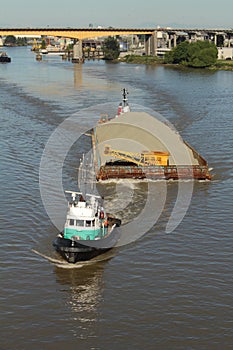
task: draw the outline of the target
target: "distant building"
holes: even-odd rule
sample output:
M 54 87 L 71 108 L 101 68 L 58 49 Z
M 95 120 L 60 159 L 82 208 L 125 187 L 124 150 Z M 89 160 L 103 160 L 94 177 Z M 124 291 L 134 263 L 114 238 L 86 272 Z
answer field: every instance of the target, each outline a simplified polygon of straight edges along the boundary
M 231 47 L 219 47 L 218 50 L 218 59 L 228 60 L 232 60 L 233 58 L 233 48 Z
M 128 43 L 123 41 L 120 41 L 119 44 L 120 52 L 127 52 L 128 50 Z

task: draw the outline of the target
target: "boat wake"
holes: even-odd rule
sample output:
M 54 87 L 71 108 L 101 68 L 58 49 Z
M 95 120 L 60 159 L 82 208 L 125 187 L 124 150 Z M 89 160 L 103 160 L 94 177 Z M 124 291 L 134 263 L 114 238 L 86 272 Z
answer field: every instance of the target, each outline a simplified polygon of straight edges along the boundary
M 66 264 L 66 262 L 58 259 L 53 258 L 42 253 L 34 249 L 32 249 L 32 253 L 33 252 L 38 255 L 51 262 L 56 264 L 60 264 L 61 265 Z
M 100 256 L 98 256 L 92 259 L 87 261 L 77 262 L 75 264 L 66 262 L 68 261 L 56 259 L 52 257 L 46 255 L 34 249 L 32 249 L 32 252 L 38 255 L 43 258 L 52 263 L 57 267 L 67 269 L 81 268 L 85 266 L 94 264 L 100 262 L 104 262 L 102 261 L 108 260 L 114 256 L 114 254 L 110 254 L 109 252 Z

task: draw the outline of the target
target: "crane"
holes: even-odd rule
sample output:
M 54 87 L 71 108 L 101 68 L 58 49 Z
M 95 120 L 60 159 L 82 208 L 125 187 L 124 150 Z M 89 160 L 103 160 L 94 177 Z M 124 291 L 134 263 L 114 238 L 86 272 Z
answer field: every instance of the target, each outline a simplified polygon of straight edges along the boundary
M 104 151 L 104 155 L 109 156 L 130 162 L 132 162 L 139 166 L 155 166 L 153 165 L 162 166 L 168 166 L 169 164 L 169 154 L 168 152 L 156 151 L 144 151 L 140 152 L 142 153 L 125 151 L 113 149 L 109 145 L 105 145 Z

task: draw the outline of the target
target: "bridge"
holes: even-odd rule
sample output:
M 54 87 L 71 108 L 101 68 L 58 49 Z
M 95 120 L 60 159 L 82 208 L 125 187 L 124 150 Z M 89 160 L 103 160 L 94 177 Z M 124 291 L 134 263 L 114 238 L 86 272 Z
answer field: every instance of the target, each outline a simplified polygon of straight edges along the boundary
M 82 40 L 101 37 L 121 35 L 145 35 L 145 54 L 150 55 L 157 56 L 162 47 L 169 50 L 176 45 L 182 37 L 189 41 L 206 40 L 212 41 L 217 45 L 219 37 L 222 37 L 221 41 L 222 45 L 217 46 L 227 46 L 229 47 L 233 46 L 233 29 L 221 28 L 174 28 L 105 28 L 52 28 L 48 27 L 46 28 L 0 28 L 0 36 L 14 35 L 15 36 L 20 35 L 51 36 L 69 38 L 75 39 L 77 42 L 74 49 L 74 54 L 79 62 L 82 52 Z
M 73 56 L 73 62 L 79 62 L 83 61 L 82 46 L 82 40 L 107 36 L 126 35 L 130 35 L 135 34 L 137 35 L 142 34 L 146 35 L 146 42 L 149 43 L 150 37 L 154 34 L 154 29 L 143 29 L 117 28 L 52 28 L 46 27 L 48 28 L 0 28 L 0 36 L 4 36 L 13 35 L 15 36 L 20 35 L 50 36 L 70 38 L 74 39 L 78 42 L 74 45 Z M 146 53 L 149 54 L 149 44 L 146 44 Z
M 46 27 L 48 28 L 0 28 L 0 36 L 17 35 L 32 35 L 51 36 L 71 38 L 80 40 L 94 38 L 94 37 L 113 36 L 120 35 L 141 34 L 145 34 L 152 35 L 155 29 L 140 29 L 134 28 L 136 29 L 122 28 L 52 28 Z

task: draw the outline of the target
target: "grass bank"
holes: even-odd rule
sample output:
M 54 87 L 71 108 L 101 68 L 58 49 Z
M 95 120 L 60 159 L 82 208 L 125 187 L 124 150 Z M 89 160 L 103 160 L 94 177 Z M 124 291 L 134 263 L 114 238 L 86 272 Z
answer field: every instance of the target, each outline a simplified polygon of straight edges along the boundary
M 210 69 L 223 70 L 228 70 L 233 71 L 233 61 L 229 60 L 218 60 L 214 66 L 212 67 L 210 67 Z
M 157 58 L 159 57 L 151 56 L 133 55 L 127 55 L 125 56 L 118 59 L 118 60 L 122 62 L 137 64 L 149 64 L 151 65 L 160 64 L 158 63 L 162 64 L 163 63 L 163 59 Z

